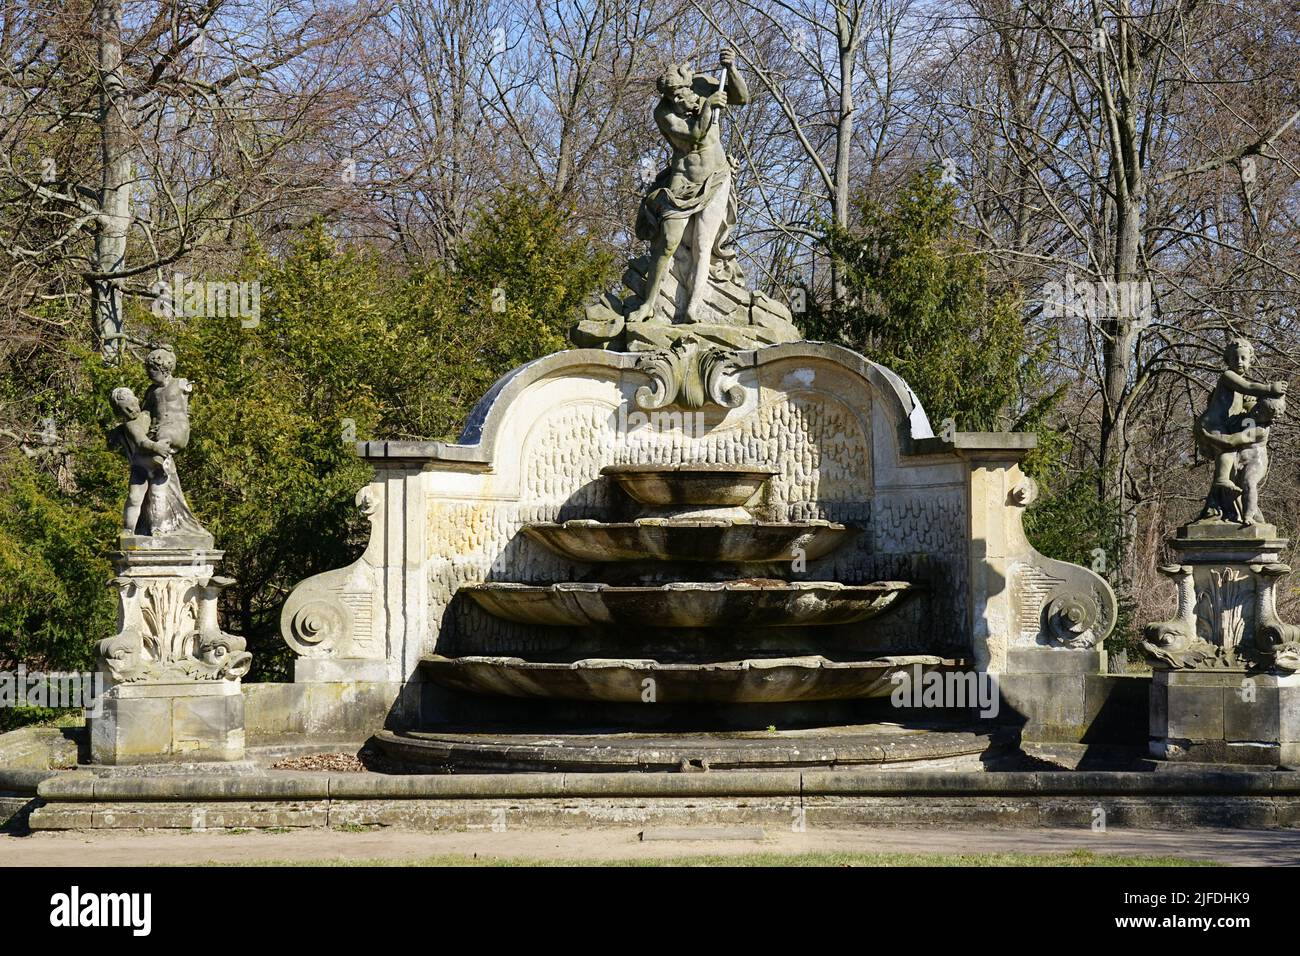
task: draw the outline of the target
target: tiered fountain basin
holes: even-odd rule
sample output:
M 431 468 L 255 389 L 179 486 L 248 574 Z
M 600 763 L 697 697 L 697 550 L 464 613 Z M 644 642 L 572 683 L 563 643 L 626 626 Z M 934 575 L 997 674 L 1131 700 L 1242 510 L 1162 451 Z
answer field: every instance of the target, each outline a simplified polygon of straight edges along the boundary
M 830 626 L 860 624 L 896 608 L 917 586 L 900 580 L 854 584 L 776 578 L 850 541 L 856 530 L 828 521 L 774 522 L 756 520 L 750 510 L 774 471 L 763 465 L 617 465 L 601 471 L 644 510 L 632 521 L 575 520 L 524 526 L 523 534 L 564 558 L 590 566 L 619 565 L 632 570 L 618 574 L 621 584 L 573 580 L 541 585 L 493 581 L 464 587 L 459 592 L 496 618 L 531 627 L 571 629 L 571 641 L 544 660 L 482 655 L 432 656 L 424 660 L 425 673 L 439 685 L 477 694 L 610 703 L 645 702 L 648 687 L 657 703 L 768 703 L 847 700 L 889 696 L 902 669 L 951 667 L 955 662 L 925 654 L 855 659 L 860 644 L 822 636 Z M 667 581 L 662 578 L 684 575 L 731 579 Z
M 741 580 L 724 582 L 682 582 L 651 586 L 616 586 L 597 583 L 558 583 L 542 587 L 498 582 L 462 588 L 479 605 L 497 617 L 523 624 L 579 627 L 601 625 L 682 628 L 765 628 L 859 623 L 883 612 L 913 586 L 908 583 L 892 581 L 853 586 L 830 582 L 792 582 L 769 580 Z
M 857 533 L 841 524 L 821 520 L 787 523 L 734 520 L 641 518 L 632 522 L 603 523 L 581 518 L 560 523 L 539 523 L 525 527 L 523 532 L 552 551 L 574 561 L 585 563 L 623 562 L 645 560 L 680 562 L 757 563 L 787 562 L 799 554 L 810 561 L 826 556 Z
M 918 663 L 926 670 L 954 666 L 957 662 L 927 655 L 883 657 L 867 661 L 835 662 L 818 656 L 752 659 L 704 664 L 662 663 L 652 660 L 590 659 L 561 663 L 528 661 L 512 657 L 471 656 L 448 658 L 435 655 L 424 660 L 425 673 L 445 686 L 477 693 L 513 697 L 616 703 L 645 702 L 652 686 L 655 703 L 774 703 L 878 698 L 889 696 L 897 686 L 893 675 L 910 671 Z
M 645 507 L 643 517 L 669 516 L 679 520 L 706 518 L 722 521 L 753 522 L 744 506 L 756 497 L 776 471 L 765 466 L 709 465 L 675 465 L 635 464 L 604 467 L 601 474 L 615 481 L 627 496 Z

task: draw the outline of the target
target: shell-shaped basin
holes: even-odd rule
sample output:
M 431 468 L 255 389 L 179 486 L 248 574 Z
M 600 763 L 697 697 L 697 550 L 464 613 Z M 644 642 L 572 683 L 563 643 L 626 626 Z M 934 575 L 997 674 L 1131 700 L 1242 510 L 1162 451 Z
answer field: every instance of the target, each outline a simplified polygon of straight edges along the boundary
M 604 584 L 562 583 L 543 586 L 493 582 L 460 588 L 493 616 L 524 624 L 578 627 L 600 625 L 682 628 L 739 627 L 756 628 L 847 624 L 867 620 L 892 607 L 913 585 L 906 582 L 888 581 L 849 586 L 835 582 L 790 582 L 753 579 L 712 583 L 673 583 L 657 586 L 617 586 Z
M 755 659 L 709 664 L 660 663 L 652 660 L 590 659 L 567 663 L 532 662 L 512 657 L 475 656 L 450 658 L 434 655 L 421 662 L 426 675 L 441 685 L 480 694 L 514 697 L 613 702 L 643 702 L 647 679 L 653 679 L 657 701 L 680 703 L 771 703 L 887 697 L 895 690 L 894 675 L 918 666 L 924 671 L 955 666 L 958 662 L 928 655 L 897 656 L 852 662 L 834 662 L 818 656 L 793 658 Z
M 744 505 L 757 495 L 766 481 L 776 473 L 772 468 L 756 465 L 669 465 L 635 464 L 606 466 L 601 473 L 615 480 L 625 492 L 637 502 L 655 508 L 682 506 L 738 507 Z
M 561 523 L 541 523 L 524 526 L 523 531 L 553 552 L 576 562 L 595 563 L 646 560 L 737 563 L 788 562 L 800 557 L 806 560 L 819 559 L 850 540 L 857 532 L 840 524 L 819 520 L 792 523 L 653 520 L 622 523 L 604 523 L 578 520 Z

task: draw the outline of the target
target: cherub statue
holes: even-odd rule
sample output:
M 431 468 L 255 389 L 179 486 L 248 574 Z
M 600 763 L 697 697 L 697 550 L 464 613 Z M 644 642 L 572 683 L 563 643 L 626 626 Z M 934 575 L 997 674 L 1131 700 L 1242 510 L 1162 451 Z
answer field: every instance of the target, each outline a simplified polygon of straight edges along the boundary
M 123 529 L 125 534 L 135 534 L 145 499 L 153 479 L 163 474 L 165 461 L 172 451 L 166 442 L 158 442 L 150 438 L 151 416 L 142 410 L 138 400 L 131 388 L 121 387 L 113 390 L 109 399 L 121 424 L 110 433 L 110 442 L 127 458 L 130 468 L 130 483 L 123 518 Z
M 1236 466 L 1233 473 L 1234 481 L 1242 490 L 1239 501 L 1240 519 L 1243 525 L 1264 524 L 1265 520 L 1259 506 L 1259 488 L 1268 474 L 1269 458 L 1267 447 L 1272 424 L 1286 412 L 1286 401 L 1284 397 L 1260 398 L 1249 412 L 1254 418 L 1254 428 L 1247 431 L 1253 432 L 1255 440 L 1238 451 Z
M 190 429 L 188 410 L 188 400 L 193 388 L 188 380 L 174 377 L 176 357 L 172 350 L 164 345 L 151 350 L 146 357 L 145 366 L 152 383 L 145 394 L 144 407 L 152 416 L 155 439 L 168 443 L 173 454 L 184 449 L 188 444 Z
M 1253 348 L 1247 340 L 1239 338 L 1230 341 L 1223 356 L 1227 365 L 1211 394 L 1205 411 L 1197 418 L 1194 430 L 1198 448 L 1215 461 L 1214 478 L 1199 520 L 1239 522 L 1243 524 L 1264 523 L 1258 507 L 1258 489 L 1267 470 L 1266 444 L 1271 423 L 1284 406 L 1276 402 L 1286 395 L 1287 382 L 1262 383 L 1247 378 L 1254 358 Z M 1254 399 L 1274 400 L 1267 405 Z M 1246 462 L 1240 461 L 1244 451 Z
M 152 382 L 142 404 L 130 388 L 116 388 L 109 398 L 120 422 L 109 434 L 110 445 L 123 454 L 130 464 L 130 485 L 123 515 L 123 534 L 155 537 L 173 535 L 207 535 L 190 510 L 179 481 L 173 456 L 189 443 L 188 396 L 192 388 L 187 380 L 174 378 L 175 356 L 169 348 L 161 347 L 149 351 L 145 364 Z

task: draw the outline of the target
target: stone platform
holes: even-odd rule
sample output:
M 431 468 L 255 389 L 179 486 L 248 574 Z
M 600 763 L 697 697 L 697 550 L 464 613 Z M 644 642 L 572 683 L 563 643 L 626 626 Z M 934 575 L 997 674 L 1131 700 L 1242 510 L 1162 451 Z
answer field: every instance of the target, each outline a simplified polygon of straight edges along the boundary
M 960 729 L 905 728 L 895 724 L 870 724 L 772 732 L 763 730 L 721 733 L 567 733 L 557 734 L 424 731 L 381 731 L 373 740 L 386 756 L 407 764 L 449 772 L 479 771 L 506 772 L 688 771 L 826 768 L 857 766 L 882 768 L 980 770 L 983 757 L 1011 743 L 1007 736 Z
M 180 829 L 394 826 L 422 830 L 666 826 L 765 826 L 789 828 L 944 825 L 1015 827 L 1068 827 L 1089 831 L 1103 818 L 1107 829 L 1223 827 L 1262 829 L 1300 827 L 1300 774 L 1288 772 L 1098 772 L 788 771 L 677 773 L 394 775 L 359 773 L 268 772 L 258 776 L 97 777 L 85 771 L 58 774 L 40 781 L 29 820 L 31 830 Z

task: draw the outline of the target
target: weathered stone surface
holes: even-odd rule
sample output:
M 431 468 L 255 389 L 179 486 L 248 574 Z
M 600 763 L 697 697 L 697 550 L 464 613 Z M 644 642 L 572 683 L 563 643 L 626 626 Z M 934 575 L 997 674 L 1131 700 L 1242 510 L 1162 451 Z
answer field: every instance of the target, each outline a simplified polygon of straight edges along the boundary
M 324 801 L 310 802 L 271 801 L 246 803 L 233 801 L 203 804 L 158 802 L 134 804 L 130 803 L 48 804 L 33 811 L 28 824 L 34 830 L 91 829 L 178 829 L 199 830 L 241 828 L 323 827 L 329 825 L 328 805 Z
M 476 771 L 721 771 L 888 764 L 910 771 L 933 766 L 955 769 L 981 770 L 981 759 L 995 744 L 992 736 L 965 732 L 911 731 L 867 725 L 774 733 L 764 731 L 716 733 L 640 734 L 523 734 L 422 732 L 380 732 L 375 741 L 387 755 L 413 765 Z
M 1076 649 L 1042 646 L 1014 646 L 1007 651 L 1007 673 L 1026 674 L 1086 674 L 1095 675 L 1105 672 L 1106 663 L 1105 651 L 1100 649 Z
M 1255 680 L 1249 690 L 1240 686 L 1236 688 L 1226 687 L 1223 694 L 1223 739 L 1234 742 L 1276 742 L 1285 733 L 1295 729 L 1282 727 L 1280 720 L 1280 688 L 1273 682 Z
M 998 679 L 998 687 L 1003 699 L 1003 706 L 1027 718 L 1023 733 L 1025 739 L 1035 740 L 1052 739 L 1044 734 L 1050 729 L 1063 729 L 1071 732 L 1073 739 L 1080 739 L 1088 724 L 1088 713 L 1085 704 L 1085 683 L 1083 674 L 1073 673 L 1058 674 L 1046 673 L 1002 673 Z
M 307 734 L 335 734 L 371 732 L 386 725 L 396 712 L 400 715 L 401 685 L 391 682 L 325 682 L 306 684 L 304 723 Z
M 1103 674 L 1092 674 L 1084 676 L 1085 714 L 1086 724 L 1079 739 L 1085 743 L 1120 745 L 1146 744 L 1151 680 L 1149 675 Z
M 0 782 L 5 773 L 19 770 L 42 771 L 57 768 L 70 768 L 77 763 L 80 741 L 85 741 L 84 731 L 79 729 L 29 726 L 0 734 Z
M 1167 704 L 1167 735 L 1172 739 L 1224 740 L 1224 725 L 1223 688 L 1217 687 L 1182 686 L 1176 694 L 1169 694 Z M 1158 675 L 1153 686 L 1159 687 L 1161 683 Z
M 389 669 L 384 661 L 329 658 L 301 658 L 295 662 L 294 676 L 295 682 L 302 683 L 330 684 L 349 683 L 380 684 L 388 683 Z
M 130 699 L 106 698 L 101 704 L 101 715 L 88 720 L 92 757 L 96 762 L 109 764 L 141 758 L 164 757 L 171 753 L 171 701 L 166 699 Z
M 1156 670 L 1151 690 L 1151 749 L 1153 756 L 1179 761 L 1277 766 L 1294 764 L 1295 754 L 1292 745 L 1300 731 L 1299 714 L 1300 676 L 1251 673 L 1243 668 L 1222 668 L 1206 670 Z
M 241 759 L 244 751 L 244 702 L 241 694 L 213 697 L 177 697 L 172 704 L 172 752 L 185 754 L 213 747 L 215 740 L 217 749 L 237 754 L 228 759 Z
M 842 663 L 921 653 L 954 660 L 967 654 L 978 669 L 1006 672 L 1009 649 L 1082 648 L 1081 657 L 1060 657 L 1062 668 L 1078 673 L 1100 658 L 1094 650 L 1114 621 L 1114 597 L 1099 575 L 1037 555 L 1021 530 L 1021 510 L 1032 501 L 1033 489 L 1016 464 L 1032 443 L 1019 436 L 954 435 L 951 441 L 936 440 L 913 394 L 896 376 L 850 352 L 826 344 L 792 343 L 736 355 L 727 373 L 709 386 L 710 368 L 699 367 L 699 392 L 726 400 L 677 412 L 663 427 L 631 428 L 630 414 L 694 391 L 660 387 L 644 356 L 582 350 L 545 357 L 500 380 L 471 415 L 461 443 L 365 443 L 360 450 L 376 464 L 376 478 L 357 498 L 372 520 L 372 540 L 358 563 L 304 582 L 286 602 L 282 630 L 304 662 L 297 677 L 344 676 L 361 661 L 384 671 L 395 688 L 418 674 L 421 657 L 455 661 L 516 659 L 527 665 L 640 660 L 632 626 L 615 628 L 620 650 L 577 648 L 574 630 L 494 617 L 469 599 L 482 584 L 546 589 L 559 582 L 593 582 L 594 568 L 522 531 L 596 522 L 638 529 L 638 537 L 659 533 L 635 521 L 613 478 L 634 466 L 664 474 L 685 465 L 737 471 L 758 466 L 775 471 L 758 493 L 741 496 L 757 527 L 827 522 L 858 533 L 836 549 L 790 555 L 773 576 L 792 585 L 917 581 L 926 589 L 869 623 L 835 625 L 837 647 L 870 646 L 871 657 L 819 653 L 812 639 L 801 636 L 797 654 Z M 767 637 L 759 654 L 722 642 L 713 656 L 655 658 L 659 663 L 728 664 L 796 657 Z M 453 718 L 460 701 L 429 692 L 422 700 L 422 723 Z M 702 584 L 677 568 L 661 567 L 645 586 Z M 754 678 L 747 667 L 735 669 L 736 684 Z M 1050 675 L 1056 660 L 1045 658 L 1036 666 Z M 674 602 L 699 599 L 685 586 Z M 629 554 L 627 575 L 643 573 Z
M 117 685 L 104 694 L 99 714 L 88 717 L 92 761 L 98 764 L 113 765 L 167 761 L 240 761 L 245 754 L 244 701 L 237 682 L 221 681 L 172 684 L 142 683 Z
M 250 740 L 260 737 L 276 737 L 288 734 L 303 734 L 307 725 L 306 704 L 308 685 L 295 683 L 277 683 L 267 682 L 248 684 L 244 687 L 246 734 Z
M 1092 827 L 1100 816 L 1106 827 L 1288 826 L 1300 817 L 1300 774 L 1281 772 L 1213 772 L 1188 770 L 1165 773 L 979 773 L 854 771 L 674 774 L 602 773 L 382 777 L 365 775 L 279 774 L 222 780 L 220 775 L 164 778 L 94 778 L 79 772 L 41 783 L 43 805 L 31 815 L 31 828 L 180 828 L 378 825 L 498 829 L 514 827 L 736 825 L 786 826 L 962 824 Z
M 756 825 L 788 828 L 800 820 L 798 797 L 706 798 L 646 798 L 640 799 L 585 797 L 560 800 L 540 799 L 515 802 L 504 801 L 424 800 L 395 801 L 337 802 L 330 807 L 331 826 L 394 826 L 424 829 L 454 829 L 498 831 L 520 828 L 622 828 L 671 825 L 716 826 Z

